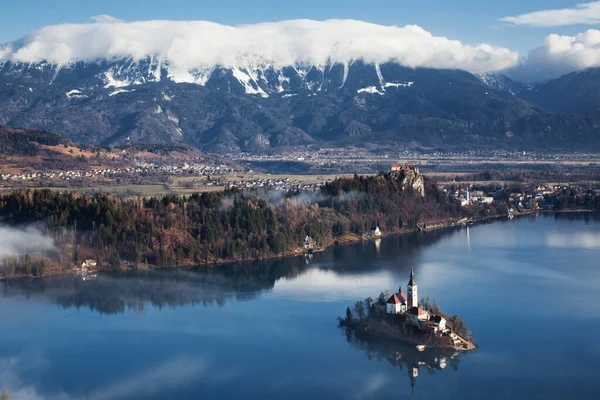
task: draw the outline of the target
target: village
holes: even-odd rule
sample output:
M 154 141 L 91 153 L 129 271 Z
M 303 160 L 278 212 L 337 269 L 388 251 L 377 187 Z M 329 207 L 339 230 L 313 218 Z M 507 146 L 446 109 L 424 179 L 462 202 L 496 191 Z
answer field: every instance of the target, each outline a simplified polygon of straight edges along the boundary
M 87 171 L 79 170 L 11 173 L 0 174 L 0 180 L 5 181 L 71 181 L 86 178 L 92 179 L 113 178 L 120 176 L 133 175 L 156 174 L 179 175 L 189 175 L 214 176 L 234 172 L 233 168 L 223 165 L 219 166 L 199 165 L 190 165 L 186 163 L 179 165 L 156 165 L 152 163 L 140 162 L 133 167 L 121 168 L 104 168 L 92 169 Z
M 478 205 L 489 205 L 495 202 L 504 202 L 508 207 L 508 214 L 511 215 L 518 212 L 542 210 L 553 210 L 557 207 L 552 200 L 561 193 L 566 192 L 572 197 L 577 198 L 592 197 L 600 195 L 600 185 L 594 185 L 571 183 L 573 184 L 560 184 L 550 185 L 546 184 L 530 185 L 516 185 L 512 188 L 508 188 L 479 185 L 449 185 L 442 186 L 443 190 L 460 202 L 463 207 Z

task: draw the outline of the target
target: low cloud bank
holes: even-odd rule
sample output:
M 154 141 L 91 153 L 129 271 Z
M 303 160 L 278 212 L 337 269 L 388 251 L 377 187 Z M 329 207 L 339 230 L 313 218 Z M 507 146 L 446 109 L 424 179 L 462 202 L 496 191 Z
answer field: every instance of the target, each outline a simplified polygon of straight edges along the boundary
M 600 66 L 600 30 L 591 29 L 573 36 L 554 34 L 548 35 L 540 46 L 533 49 L 526 56 L 510 49 L 484 44 L 471 45 L 442 36 L 436 36 L 418 25 L 386 26 L 355 20 L 294 20 L 234 26 L 224 25 L 208 21 L 176 21 L 162 20 L 126 22 L 106 15 L 93 17 L 92 23 L 50 25 L 33 32 L 17 41 L 0 46 L 0 62 L 47 62 L 62 66 L 78 61 L 116 60 L 126 58 L 135 61 L 152 58 L 149 74 L 160 76 L 161 66 L 168 66 L 169 75 L 175 82 L 194 82 L 197 72 L 203 76 L 212 72 L 215 67 L 240 68 L 250 71 L 271 66 L 278 68 L 286 66 L 323 66 L 329 63 L 340 63 L 348 65 L 357 60 L 373 63 L 394 62 L 410 68 L 460 69 L 474 73 L 502 72 L 514 79 L 524 82 L 536 82 L 559 77 L 567 73 Z M 556 26 L 600 23 L 600 0 L 568 9 L 538 11 L 522 15 L 505 17 L 501 20 L 513 25 L 538 26 Z
M 591 68 L 600 67 L 600 30 L 591 29 L 573 36 L 552 34 L 546 37 L 543 45 L 538 47 L 531 51 L 521 65 L 507 72 L 511 78 L 525 82 L 534 82 L 557 78 L 565 74 Z
M 0 225 L 0 257 L 6 257 L 15 256 L 28 253 L 44 252 L 49 251 L 54 249 L 54 243 L 53 239 L 46 235 L 38 228 L 31 226 L 16 228 Z
M 0 47 L 0 60 L 27 62 L 45 61 L 62 65 L 78 60 L 91 61 L 99 59 L 131 58 L 139 60 L 150 56 L 169 63 L 177 73 L 218 66 L 251 68 L 267 64 L 279 67 L 302 64 L 324 65 L 330 62 L 349 63 L 358 58 L 370 63 L 396 62 L 408 67 L 423 67 L 461 69 L 477 73 L 503 70 L 518 64 L 518 53 L 484 44 L 469 45 L 445 37 L 437 36 L 414 24 L 401 27 L 380 25 L 354 20 L 296 20 L 235 26 L 229 26 L 207 21 L 170 21 L 164 20 L 125 22 L 105 15 L 94 17 L 94 23 L 53 25 L 42 28 L 13 43 Z

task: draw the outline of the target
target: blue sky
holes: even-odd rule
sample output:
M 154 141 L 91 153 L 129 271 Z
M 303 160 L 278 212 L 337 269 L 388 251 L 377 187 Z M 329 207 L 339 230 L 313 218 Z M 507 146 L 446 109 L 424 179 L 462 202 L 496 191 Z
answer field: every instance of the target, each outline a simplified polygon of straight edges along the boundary
M 352 0 L 305 0 L 292 2 L 281 0 L 223 0 L 213 1 L 191 0 L 86 0 L 21 0 L 5 2 L 2 6 L 2 14 L 0 18 L 0 43 L 15 40 L 40 27 L 53 24 L 89 22 L 92 15 L 105 14 L 129 21 L 155 19 L 190 20 L 208 20 L 226 24 L 240 24 L 301 18 L 319 19 L 340 18 L 352 18 L 387 25 L 418 24 L 434 34 L 472 44 L 484 42 L 497 46 L 507 47 L 525 54 L 531 49 L 540 45 L 548 34 L 553 33 L 572 35 L 599 26 L 594 24 L 547 27 L 513 26 L 499 21 L 500 18 L 547 9 L 571 8 L 586 0 L 515 0 L 493 1 L 471 0 L 382 0 L 378 1 Z

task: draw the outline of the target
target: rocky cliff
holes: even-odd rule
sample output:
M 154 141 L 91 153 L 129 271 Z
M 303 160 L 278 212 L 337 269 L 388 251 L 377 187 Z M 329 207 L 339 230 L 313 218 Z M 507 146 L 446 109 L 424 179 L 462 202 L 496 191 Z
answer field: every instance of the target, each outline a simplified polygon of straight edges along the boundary
M 392 170 L 392 174 L 398 177 L 402 182 L 402 189 L 406 190 L 410 188 L 424 197 L 425 195 L 424 176 L 420 172 L 418 167 L 414 166 L 404 166 L 397 169 Z

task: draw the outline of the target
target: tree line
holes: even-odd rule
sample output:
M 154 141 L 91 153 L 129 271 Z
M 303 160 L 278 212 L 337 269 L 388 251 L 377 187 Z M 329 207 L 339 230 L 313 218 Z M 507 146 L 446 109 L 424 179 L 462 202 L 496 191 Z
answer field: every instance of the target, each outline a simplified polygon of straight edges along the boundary
M 376 225 L 389 232 L 413 229 L 423 223 L 461 217 L 468 212 L 456 201 L 437 188 L 431 180 L 425 178 L 425 198 L 410 189 L 402 190 L 401 177 L 383 173 L 375 176 L 338 179 L 322 187 L 320 193 L 309 194 L 294 192 L 287 193 L 282 203 L 274 204 L 256 193 L 231 190 L 182 196 L 170 195 L 159 197 L 125 199 L 108 194 L 83 195 L 78 193 L 30 189 L 16 191 L 0 196 L 0 223 L 19 225 L 43 221 L 48 233 L 56 241 L 57 253 L 42 263 L 43 258 L 33 257 L 16 264 L 27 265 L 8 271 L 17 275 L 43 275 L 54 268 L 71 266 L 89 258 L 97 260 L 99 269 L 104 270 L 148 266 L 167 267 L 183 265 L 202 265 L 225 261 L 260 259 L 292 253 L 300 248 L 307 235 L 318 246 L 324 247 L 349 234 L 361 235 Z

